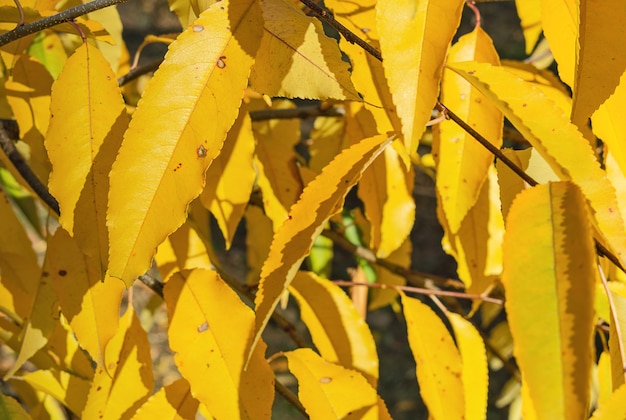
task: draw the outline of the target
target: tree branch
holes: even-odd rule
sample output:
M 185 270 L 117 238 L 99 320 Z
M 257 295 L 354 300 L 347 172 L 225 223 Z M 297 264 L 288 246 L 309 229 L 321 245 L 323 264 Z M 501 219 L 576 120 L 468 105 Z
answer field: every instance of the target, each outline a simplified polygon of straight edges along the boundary
M 163 61 L 163 57 L 162 59 L 155 60 L 151 62 L 135 68 L 130 71 L 124 75 L 118 78 L 118 86 L 122 86 L 139 77 L 145 74 L 153 72 L 157 70 L 160 65 Z
M 252 121 L 261 121 L 273 119 L 303 119 L 311 117 L 325 116 L 328 117 L 345 117 L 345 110 L 340 107 L 335 107 L 323 108 L 318 105 L 310 105 L 287 109 L 274 109 L 251 111 L 250 116 Z
M 88 3 L 79 5 L 56 14 L 24 25 L 18 26 L 14 29 L 1 35 L 0 36 L 0 47 L 31 34 L 42 31 L 49 28 L 72 20 L 80 16 L 117 4 L 123 3 L 128 0 L 95 0 Z

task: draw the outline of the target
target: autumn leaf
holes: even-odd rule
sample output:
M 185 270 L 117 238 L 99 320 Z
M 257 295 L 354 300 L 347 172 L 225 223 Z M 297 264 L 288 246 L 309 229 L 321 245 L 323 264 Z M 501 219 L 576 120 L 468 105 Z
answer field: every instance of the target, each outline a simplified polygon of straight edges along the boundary
M 189 384 L 183 377 L 162 388 L 140 407 L 132 418 L 134 420 L 151 420 L 157 418 L 195 418 L 198 410 L 199 402 L 191 396 Z
M 576 69 L 577 51 L 576 47 L 579 34 L 579 3 L 571 0 L 541 0 L 541 18 L 544 34 L 549 43 L 551 51 L 558 65 L 559 77 L 569 86 L 573 89 Z
M 381 0 L 376 3 L 377 21 L 384 70 L 396 109 L 402 123 L 402 131 L 406 148 L 410 153 L 414 152 L 429 120 L 439 92 L 439 84 L 448 47 L 459 24 L 464 1 L 460 0 L 428 0 L 417 2 L 410 0 Z
M 256 315 L 255 332 L 252 346 L 253 350 L 258 340 L 281 296 L 291 282 L 304 258 L 308 253 L 315 239 L 321 232 L 324 226 L 331 216 L 339 211 L 343 200 L 352 186 L 358 181 L 362 173 L 391 141 L 385 134 L 365 139 L 339 154 L 304 190 L 298 202 L 291 207 L 288 218 L 274 236 L 269 254 L 262 268 L 259 291 L 255 299 Z
M 121 278 L 128 285 L 147 270 L 156 247 L 185 221 L 188 204 L 203 190 L 205 171 L 218 154 L 228 131 L 236 119 L 261 34 L 262 20 L 257 2 L 249 0 L 234 0 L 215 3 L 207 10 L 171 44 L 166 58 L 149 84 L 124 137 L 124 141 L 110 175 L 111 182 L 107 220 L 110 240 L 109 257 L 109 272 L 111 276 Z
M 581 418 L 587 416 L 592 357 L 591 345 L 594 328 L 593 299 L 595 288 L 595 250 L 584 197 L 578 187 L 569 182 L 558 182 L 539 186 L 522 192 L 514 202 L 507 219 L 507 231 L 504 238 L 504 269 L 502 279 L 505 289 L 507 314 L 515 345 L 514 351 L 530 397 L 523 402 L 533 411 L 552 418 Z

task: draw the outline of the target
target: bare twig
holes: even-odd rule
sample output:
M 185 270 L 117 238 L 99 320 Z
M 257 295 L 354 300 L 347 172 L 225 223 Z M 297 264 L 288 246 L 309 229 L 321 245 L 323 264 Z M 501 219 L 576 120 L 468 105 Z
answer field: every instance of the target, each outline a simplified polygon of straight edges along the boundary
M 18 26 L 14 29 L 1 35 L 0 36 L 0 47 L 26 36 L 72 20 L 78 17 L 107 7 L 125 2 L 126 0 L 95 0 L 88 3 L 79 5 L 54 15 L 46 17 L 31 23 Z
M 500 305 L 504 304 L 503 300 L 483 295 L 441 290 L 421 288 L 410 286 L 393 285 L 377 283 L 368 283 L 337 280 L 339 281 L 332 281 L 339 286 L 353 287 L 351 286 L 363 286 L 372 288 L 389 289 L 395 289 L 418 294 L 432 296 L 440 296 L 453 297 L 459 299 L 464 299 L 479 300 Z
M 287 401 L 295 408 L 306 418 L 308 419 L 309 417 L 304 407 L 298 398 L 286 387 L 276 379 L 275 382 L 275 390 Z
M 135 68 L 130 71 L 124 75 L 118 78 L 118 84 L 120 87 L 145 74 L 153 72 L 157 70 L 160 65 L 163 61 L 163 59 L 159 59 Z
M 37 177 L 28 164 L 16 148 L 13 142 L 4 128 L 0 126 L 0 146 L 15 168 L 33 190 L 39 197 L 55 214 L 59 215 L 60 213 L 58 201 L 50 194 L 47 188 Z

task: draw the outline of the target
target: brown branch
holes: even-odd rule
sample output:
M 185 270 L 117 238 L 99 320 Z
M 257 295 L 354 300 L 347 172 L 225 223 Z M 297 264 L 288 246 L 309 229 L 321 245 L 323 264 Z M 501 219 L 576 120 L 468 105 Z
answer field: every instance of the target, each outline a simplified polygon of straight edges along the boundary
M 1 35 L 0 36 L 0 47 L 31 34 L 42 31 L 49 28 L 72 20 L 78 17 L 107 7 L 125 2 L 126 0 L 95 0 L 88 3 L 76 6 L 54 15 L 46 17 L 31 23 L 18 26 L 14 29 Z
M 305 119 L 311 117 L 325 116 L 326 117 L 345 117 L 345 110 L 341 107 L 335 107 L 323 108 L 319 105 L 310 105 L 287 109 L 274 109 L 251 111 L 250 116 L 252 121 L 261 121 L 273 119 Z
M 7 156 L 15 168 L 22 177 L 39 198 L 58 216 L 60 213 L 58 201 L 50 194 L 46 186 L 42 183 L 16 148 L 5 128 L 0 126 L 0 147 Z
M 333 282 L 335 285 L 348 287 L 357 286 L 363 286 L 372 288 L 401 290 L 407 292 L 431 296 L 438 296 L 453 297 L 459 299 L 479 300 L 500 305 L 504 304 L 503 300 L 486 296 L 461 292 L 448 291 L 435 289 L 420 288 L 411 286 L 406 286 L 377 283 L 368 283 L 338 280 Z
M 135 68 L 130 71 L 124 75 L 118 78 L 118 86 L 122 86 L 143 75 L 156 71 L 160 65 L 163 61 L 163 59 L 159 59 Z

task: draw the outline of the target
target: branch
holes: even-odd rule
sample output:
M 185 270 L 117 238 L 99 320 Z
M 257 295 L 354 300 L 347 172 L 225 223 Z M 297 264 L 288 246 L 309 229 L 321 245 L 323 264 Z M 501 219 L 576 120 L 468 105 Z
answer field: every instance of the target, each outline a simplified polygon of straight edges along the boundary
M 163 61 L 163 57 L 162 59 L 155 60 L 151 62 L 135 68 L 130 71 L 124 75 L 118 78 L 118 86 L 122 86 L 143 75 L 149 73 L 156 71 L 160 65 Z
M 50 194 L 47 188 L 37 177 L 28 164 L 16 148 L 3 125 L 0 129 L 0 147 L 7 156 L 15 168 L 31 188 L 44 203 L 58 216 L 60 212 L 58 201 Z
M 88 3 L 79 5 L 54 15 L 24 25 L 18 26 L 14 29 L 1 35 L 0 36 L 0 47 L 31 34 L 42 31 L 49 28 L 72 20 L 78 17 L 107 7 L 125 2 L 126 0 L 95 0 Z
M 341 107 L 335 107 L 323 108 L 319 105 L 310 105 L 289 109 L 274 109 L 251 111 L 250 116 L 252 121 L 261 121 L 273 119 L 305 119 L 305 118 L 322 116 L 331 117 L 345 117 L 345 110 Z

